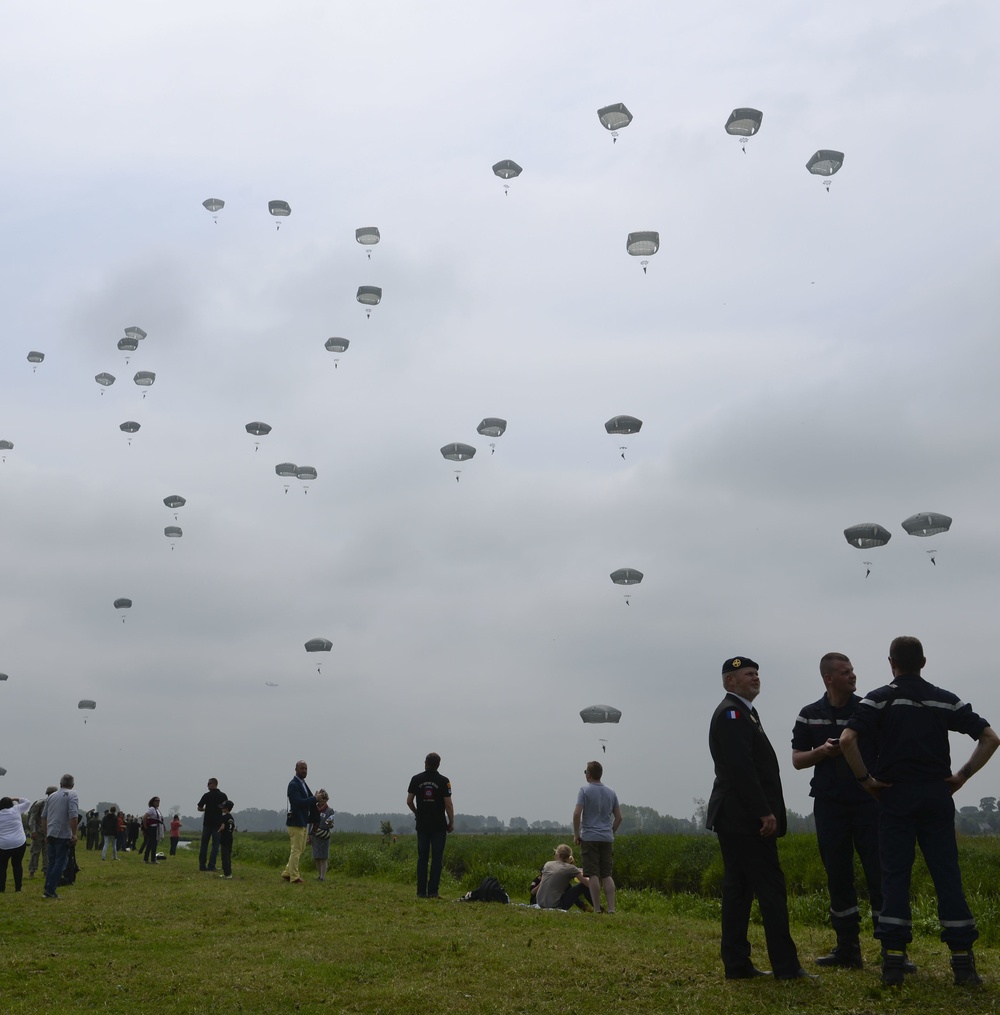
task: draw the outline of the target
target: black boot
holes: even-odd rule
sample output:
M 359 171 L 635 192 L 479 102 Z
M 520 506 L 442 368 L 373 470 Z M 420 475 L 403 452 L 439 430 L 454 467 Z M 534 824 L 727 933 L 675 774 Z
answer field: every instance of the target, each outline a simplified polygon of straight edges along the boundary
M 954 984 L 959 985 L 969 985 L 977 986 L 983 983 L 976 970 L 973 952 L 971 948 L 967 951 L 956 951 L 952 952 L 950 961 L 954 976 Z
M 881 981 L 883 986 L 897 986 L 904 984 L 904 963 L 907 957 L 904 950 L 882 948 L 882 968 Z
M 855 939 L 853 942 L 839 941 L 836 947 L 828 954 L 814 960 L 815 964 L 821 967 L 863 968 L 863 960 L 859 942 Z

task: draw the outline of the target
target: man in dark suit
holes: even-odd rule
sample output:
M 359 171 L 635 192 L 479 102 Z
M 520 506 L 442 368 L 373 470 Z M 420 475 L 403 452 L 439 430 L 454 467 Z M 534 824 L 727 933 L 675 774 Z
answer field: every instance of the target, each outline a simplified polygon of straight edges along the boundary
M 779 980 L 811 977 L 801 966 L 790 932 L 785 881 L 778 857 L 777 838 L 786 833 L 786 817 L 777 758 L 752 704 L 761 689 L 757 663 L 745 656 L 726 659 L 721 671 L 726 696 L 714 711 L 710 727 L 709 744 L 715 767 L 715 780 L 707 810 L 707 827 L 717 833 L 724 864 L 721 955 L 727 979 L 747 979 L 768 974 L 753 966 L 747 932 L 753 896 L 758 899 L 773 976 Z

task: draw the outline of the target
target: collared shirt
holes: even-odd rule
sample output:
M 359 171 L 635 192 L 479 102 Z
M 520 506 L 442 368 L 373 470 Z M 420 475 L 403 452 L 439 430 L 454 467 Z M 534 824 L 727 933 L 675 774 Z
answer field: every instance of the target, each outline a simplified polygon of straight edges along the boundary
M 839 738 L 862 699 L 854 693 L 846 704 L 838 708 L 830 703 L 828 693 L 824 694 L 819 700 L 803 707 L 794 724 L 791 743 L 793 751 L 809 751 L 826 743 L 827 739 Z M 871 797 L 858 783 L 845 758 L 841 757 L 824 759 L 813 767 L 810 796 L 846 802 L 870 801 Z M 877 755 L 874 739 L 870 734 L 859 737 L 858 745 L 866 766 L 870 769 L 875 767 Z
M 861 734 L 872 734 L 877 737 L 878 757 L 871 771 L 878 779 L 891 783 L 920 783 L 946 779 L 952 774 L 948 731 L 961 732 L 976 740 L 990 724 L 951 692 L 931 684 L 916 674 L 898 675 L 893 682 L 868 693 L 846 725 Z
M 74 834 L 72 820 L 78 818 L 79 810 L 77 793 L 73 789 L 60 788 L 48 797 L 43 809 L 43 816 L 46 827 L 46 836 L 51 838 L 68 839 Z

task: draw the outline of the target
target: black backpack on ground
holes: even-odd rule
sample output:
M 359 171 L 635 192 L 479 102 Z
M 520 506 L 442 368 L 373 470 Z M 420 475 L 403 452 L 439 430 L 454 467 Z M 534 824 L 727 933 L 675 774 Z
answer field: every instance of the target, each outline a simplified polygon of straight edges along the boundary
M 466 894 L 460 901 L 474 901 L 510 903 L 509 896 L 504 888 L 494 876 L 487 876 L 482 881 L 479 886 Z

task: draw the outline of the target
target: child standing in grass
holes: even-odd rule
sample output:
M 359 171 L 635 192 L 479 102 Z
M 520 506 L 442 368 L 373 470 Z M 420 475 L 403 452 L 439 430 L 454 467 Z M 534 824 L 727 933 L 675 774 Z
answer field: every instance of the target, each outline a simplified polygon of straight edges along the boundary
M 231 859 L 234 834 L 236 827 L 232 812 L 234 805 L 231 800 L 226 800 L 222 806 L 223 818 L 220 828 L 220 848 L 223 872 L 220 877 L 226 879 L 232 879 L 232 866 Z

